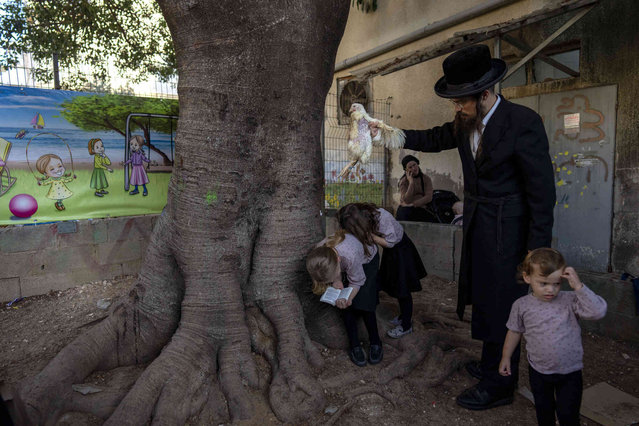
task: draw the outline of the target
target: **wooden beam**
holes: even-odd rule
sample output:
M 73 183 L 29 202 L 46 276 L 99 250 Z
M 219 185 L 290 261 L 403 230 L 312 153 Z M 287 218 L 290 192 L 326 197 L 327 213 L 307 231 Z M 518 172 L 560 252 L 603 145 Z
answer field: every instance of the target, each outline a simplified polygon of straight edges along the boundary
M 535 56 L 544 48 L 576 22 L 593 8 L 595 6 L 591 6 L 587 8 L 580 11 L 545 40 L 536 47 L 525 56 L 516 64 L 512 67 L 509 70 L 505 76 L 504 79 L 508 78 L 511 75 L 527 62 Z
M 538 53 L 535 58 L 543 61 L 565 73 L 573 77 L 577 77 L 581 74 L 579 72 L 574 70 L 566 65 L 559 62 L 549 57 L 542 53 Z M 532 49 L 528 44 L 521 40 L 515 38 L 508 35 L 503 35 L 502 39 L 525 54 L 531 51 Z
M 467 46 L 479 43 L 495 37 L 562 14 L 597 4 L 600 0 L 570 0 L 557 5 L 541 9 L 519 18 L 485 27 L 455 33 L 452 37 L 446 40 L 404 55 L 370 65 L 350 72 L 350 74 L 360 79 L 366 79 L 381 75 L 386 75 L 446 54 Z

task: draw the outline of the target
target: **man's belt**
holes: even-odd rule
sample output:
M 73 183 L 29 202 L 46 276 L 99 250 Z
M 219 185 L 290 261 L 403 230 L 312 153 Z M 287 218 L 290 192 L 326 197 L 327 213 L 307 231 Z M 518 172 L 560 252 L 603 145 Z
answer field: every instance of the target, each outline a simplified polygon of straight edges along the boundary
M 464 199 L 473 201 L 479 204 L 489 204 L 498 206 L 497 215 L 497 251 L 498 255 L 503 254 L 502 241 L 502 216 L 503 206 L 507 204 L 511 204 L 520 202 L 524 200 L 523 194 L 517 193 L 508 195 L 501 197 L 490 197 L 468 194 L 470 193 L 464 193 Z

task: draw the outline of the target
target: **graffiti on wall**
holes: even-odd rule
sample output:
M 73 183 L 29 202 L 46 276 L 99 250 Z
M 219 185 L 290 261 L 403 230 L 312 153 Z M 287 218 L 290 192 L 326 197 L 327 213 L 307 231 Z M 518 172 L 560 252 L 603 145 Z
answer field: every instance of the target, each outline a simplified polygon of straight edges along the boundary
M 597 179 L 607 182 L 609 177 L 609 167 L 607 162 L 602 156 L 598 155 L 598 147 L 606 143 L 606 133 L 601 127 L 605 120 L 604 114 L 600 111 L 593 108 L 588 97 L 581 94 L 570 97 L 564 97 L 555 109 L 556 116 L 562 125 L 555 130 L 553 140 L 554 152 L 552 161 L 556 177 L 557 195 L 557 205 L 567 209 L 570 205 L 571 197 L 582 197 L 592 190 L 593 170 L 597 170 Z M 572 149 L 564 149 L 568 146 Z M 575 125 L 571 124 L 574 119 Z

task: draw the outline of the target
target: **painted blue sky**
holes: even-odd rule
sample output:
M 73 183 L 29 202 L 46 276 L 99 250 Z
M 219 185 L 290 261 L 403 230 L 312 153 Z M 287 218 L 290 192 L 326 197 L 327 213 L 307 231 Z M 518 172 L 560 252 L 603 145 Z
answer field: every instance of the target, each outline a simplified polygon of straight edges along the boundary
M 40 89 L 0 86 L 0 127 L 13 127 L 17 129 L 31 129 L 31 121 L 37 112 L 43 116 L 45 123 L 45 129 L 76 129 L 78 128 L 60 117 L 60 105 L 63 101 L 82 95 L 87 95 L 87 92 L 59 91 Z

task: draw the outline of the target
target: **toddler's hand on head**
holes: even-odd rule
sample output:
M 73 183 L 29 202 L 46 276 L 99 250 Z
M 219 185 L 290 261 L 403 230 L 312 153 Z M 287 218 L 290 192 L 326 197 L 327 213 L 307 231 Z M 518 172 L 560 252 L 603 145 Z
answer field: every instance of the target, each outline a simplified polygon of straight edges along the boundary
M 567 279 L 568 283 L 573 290 L 578 290 L 582 288 L 583 284 L 579 278 L 577 273 L 573 267 L 569 266 L 565 268 L 563 275 L 562 273 L 562 278 Z

